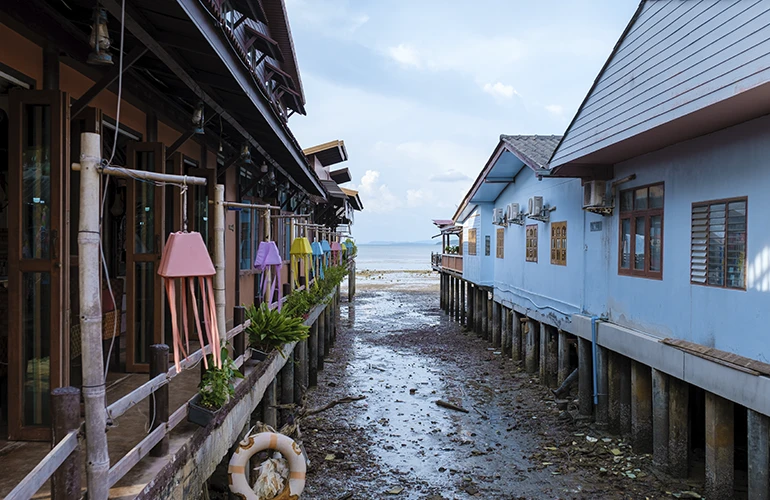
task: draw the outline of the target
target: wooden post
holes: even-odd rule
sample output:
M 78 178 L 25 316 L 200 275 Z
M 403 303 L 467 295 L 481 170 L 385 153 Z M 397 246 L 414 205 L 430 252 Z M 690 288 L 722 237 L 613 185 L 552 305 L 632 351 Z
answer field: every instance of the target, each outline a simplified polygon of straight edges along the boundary
M 318 326 L 318 349 L 317 353 L 318 365 L 318 371 L 322 371 L 324 368 L 324 358 L 326 351 L 325 339 L 326 335 L 325 320 L 325 310 L 321 312 L 321 314 L 316 322 Z
M 471 330 L 475 329 L 475 289 L 473 285 L 469 281 L 467 284 L 467 296 L 468 310 L 467 321 L 466 326 Z
M 51 390 L 52 429 L 53 435 L 53 446 L 59 443 L 69 432 L 78 428 L 80 424 L 80 391 L 73 387 L 62 387 Z M 81 496 L 81 474 L 80 469 L 82 462 L 79 445 L 53 474 L 51 490 L 53 500 L 79 500 Z
M 508 356 L 510 355 L 511 341 L 511 333 L 510 322 L 511 314 L 508 308 L 503 306 L 501 309 L 501 320 L 502 342 L 502 349 L 503 355 Z
M 97 169 L 101 156 L 100 135 L 92 133 L 82 133 L 81 139 L 80 188 L 80 212 L 78 242 L 80 306 L 81 325 L 83 397 L 85 402 L 86 424 L 86 460 L 87 486 L 90 500 L 104 500 L 108 499 L 109 483 L 108 475 L 110 464 L 106 432 L 105 391 L 102 345 L 102 306 L 100 298 L 100 233 L 99 218 L 101 202 L 100 197 L 100 174 Z
M 305 390 L 307 387 L 307 369 L 308 365 L 307 352 L 307 340 L 304 340 L 297 343 L 294 352 L 294 403 L 299 403 Z
M 308 372 L 308 386 L 312 387 L 317 385 L 318 373 L 318 323 L 316 320 L 311 327 L 309 341 L 309 350 L 308 357 L 309 355 Z
M 454 304 L 455 302 L 454 317 L 455 321 L 460 322 L 461 318 L 461 313 L 462 305 L 460 300 L 461 296 L 460 292 L 461 282 L 460 278 L 454 278 Z
M 351 258 L 348 262 L 348 303 L 352 302 L 354 298 L 355 264 L 355 261 Z
M 233 338 L 233 348 L 234 350 L 233 359 L 236 359 L 245 353 L 247 344 L 247 332 L 243 331 Z M 245 306 L 235 306 L 233 313 L 233 322 L 235 326 L 243 324 L 245 320 Z M 245 362 L 240 368 L 240 373 L 245 373 Z
M 561 385 L 570 374 L 570 340 L 567 333 L 561 330 L 558 330 L 558 370 L 557 385 Z
M 495 302 L 493 298 L 491 302 L 492 312 L 492 329 L 491 336 L 492 346 L 496 348 L 501 347 L 502 334 L 501 325 L 501 304 Z
M 222 346 L 226 345 L 227 337 L 226 321 L 225 268 L 225 217 L 224 194 L 224 185 L 218 183 L 215 187 L 214 222 L 214 263 L 216 272 L 214 280 L 214 289 L 217 323 Z
M 161 426 L 165 426 L 168 421 L 169 415 L 169 385 L 166 384 L 154 391 L 153 395 L 149 399 L 149 414 L 152 421 L 151 431 Z M 167 372 L 169 360 L 169 346 L 162 344 L 155 344 L 150 346 L 150 379 Z M 157 457 L 163 457 L 168 453 L 169 445 L 169 436 L 165 435 L 160 442 L 151 449 L 150 456 Z
M 332 340 L 332 317 L 331 312 L 330 305 L 325 306 L 324 314 L 325 332 L 326 336 L 324 346 L 324 356 L 327 357 L 330 351 Z
M 514 361 L 518 361 L 522 360 L 522 316 L 518 313 L 512 312 L 511 324 L 512 332 L 511 359 Z
M 467 284 L 465 280 L 460 280 L 460 322 L 462 325 L 466 325 L 467 312 L 466 303 L 466 288 Z
M 275 407 L 276 403 L 277 384 L 275 378 L 267 387 L 262 399 L 263 415 L 263 422 L 277 430 L 278 423 L 277 416 L 277 411 Z
M 295 383 L 294 360 L 294 352 L 292 352 L 287 354 L 287 360 L 281 371 L 281 405 L 291 404 L 295 402 Z M 291 410 L 281 410 L 281 425 L 286 424 L 292 412 Z

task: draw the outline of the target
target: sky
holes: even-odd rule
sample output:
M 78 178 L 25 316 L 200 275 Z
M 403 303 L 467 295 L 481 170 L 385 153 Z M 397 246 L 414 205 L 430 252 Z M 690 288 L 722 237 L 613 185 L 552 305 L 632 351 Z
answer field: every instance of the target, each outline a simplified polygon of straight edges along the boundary
M 337 139 L 345 140 L 353 181 L 342 186 L 359 190 L 365 211 L 356 213 L 352 232 L 358 242 L 428 240 L 436 233 L 432 218 L 449 219 L 498 144 L 500 134 L 563 134 L 639 3 L 635 0 L 550 1 L 489 0 L 285 0 L 305 95 L 307 116 L 294 115 L 288 124 L 304 148 Z

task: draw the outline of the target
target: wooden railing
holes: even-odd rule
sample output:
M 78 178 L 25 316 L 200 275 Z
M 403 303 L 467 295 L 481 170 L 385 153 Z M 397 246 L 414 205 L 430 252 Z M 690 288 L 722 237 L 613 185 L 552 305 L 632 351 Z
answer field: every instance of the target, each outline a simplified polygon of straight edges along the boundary
M 32 497 L 57 471 L 79 447 L 81 425 L 68 432 L 41 461 L 5 498 L 9 500 L 25 500 Z M 109 469 L 108 480 L 109 487 L 114 486 L 145 457 L 179 424 L 187 418 L 190 399 L 168 416 L 167 422 L 158 422 L 156 427 Z M 207 345 L 190 355 L 180 363 L 180 372 L 174 366 L 154 377 L 108 406 L 106 409 L 109 419 L 114 420 L 125 414 L 129 410 L 169 384 L 171 380 L 185 370 L 194 366 L 206 355 L 211 354 L 211 346 Z M 261 377 L 275 376 L 275 372 L 281 369 L 298 343 L 286 344 L 281 350 L 286 357 L 278 356 L 273 360 L 270 370 Z M 307 326 L 313 326 L 328 306 L 329 299 L 338 295 L 338 287 L 323 303 L 312 310 L 304 322 Z M 246 320 L 226 333 L 227 342 L 240 335 L 244 335 L 250 324 L 250 320 Z M 236 347 L 235 351 L 237 356 L 233 363 L 239 368 L 251 358 L 251 350 Z M 311 353 L 317 360 L 318 353 Z M 78 473 L 81 465 L 77 463 Z M 305 352 L 305 358 L 310 353 Z M 323 343 L 319 342 L 322 350 Z
M 463 273 L 463 255 L 451 254 L 431 253 L 431 264 L 433 268 L 437 270 L 444 269 L 451 270 L 459 273 Z

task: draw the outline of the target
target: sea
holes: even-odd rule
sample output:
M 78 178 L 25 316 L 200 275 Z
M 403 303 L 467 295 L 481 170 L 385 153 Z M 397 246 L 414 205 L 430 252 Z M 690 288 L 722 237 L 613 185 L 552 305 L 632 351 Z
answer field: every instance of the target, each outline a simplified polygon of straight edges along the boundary
M 357 270 L 380 271 L 431 271 L 431 252 L 438 252 L 441 245 L 411 245 L 405 244 L 373 245 L 359 244 L 356 262 Z
M 404 244 L 372 245 L 360 244 L 358 248 L 358 253 L 356 259 L 356 289 L 376 291 L 380 293 L 397 292 L 434 292 L 438 290 L 439 278 L 437 273 L 432 271 L 431 262 L 431 252 L 436 252 L 440 249 L 440 245 L 414 245 Z

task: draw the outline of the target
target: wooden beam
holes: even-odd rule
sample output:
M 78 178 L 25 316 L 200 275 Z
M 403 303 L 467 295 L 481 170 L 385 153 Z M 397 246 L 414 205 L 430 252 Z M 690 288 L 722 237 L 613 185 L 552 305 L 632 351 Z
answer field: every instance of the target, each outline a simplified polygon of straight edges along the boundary
M 217 169 L 217 179 L 218 179 L 224 175 L 226 171 L 230 168 L 237 162 L 240 160 L 240 156 L 241 155 L 237 154 L 236 155 L 231 158 L 231 159 L 227 161 L 221 169 Z
M 119 78 L 119 64 L 115 63 L 104 75 L 100 80 L 95 83 L 76 101 L 72 105 L 70 111 L 71 119 L 73 119 L 81 113 L 91 102 L 97 95 L 108 87 Z M 132 66 L 149 50 L 143 46 L 138 46 L 124 56 L 123 63 L 123 70 L 124 72 Z

